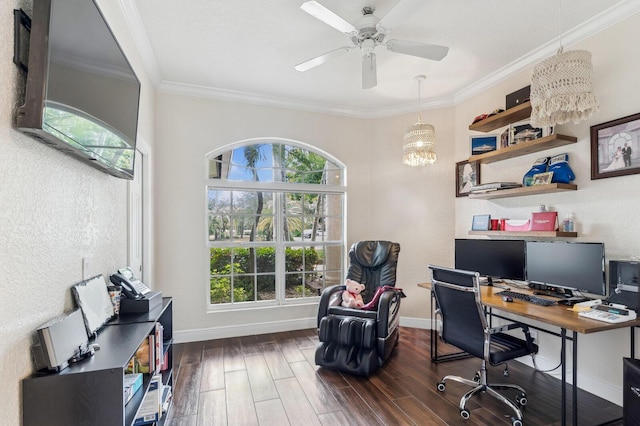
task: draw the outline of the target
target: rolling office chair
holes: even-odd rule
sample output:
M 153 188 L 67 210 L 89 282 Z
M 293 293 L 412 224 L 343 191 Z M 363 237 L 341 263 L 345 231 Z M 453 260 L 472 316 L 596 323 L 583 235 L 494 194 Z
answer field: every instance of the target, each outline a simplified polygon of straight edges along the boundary
M 375 297 L 379 297 L 376 309 L 369 310 L 341 307 L 342 295 L 345 285 L 339 285 L 328 287 L 322 292 L 318 312 L 318 326 L 320 345 L 315 352 L 315 361 L 317 365 L 367 377 L 380 367 L 391 354 L 399 338 L 399 311 L 401 298 L 405 296 L 401 289 L 395 288 L 398 257 L 400 244 L 387 241 L 360 241 L 352 245 L 349 252 L 350 262 L 346 278 L 365 285 L 365 289 L 361 294 L 366 305 Z
M 470 412 L 466 408 L 467 401 L 478 392 L 486 392 L 509 406 L 516 415 L 511 418 L 513 426 L 522 426 L 522 413 L 520 407 L 527 404 L 526 392 L 521 386 L 509 384 L 488 384 L 486 364 L 497 365 L 522 356 L 537 353 L 539 347 L 534 344 L 527 325 L 516 323 L 494 327 L 488 326 L 484 310 L 480 300 L 479 273 L 452 269 L 429 265 L 432 277 L 432 285 L 443 322 L 441 337 L 445 342 L 453 345 L 482 360 L 481 367 L 472 380 L 456 376 L 445 376 L 437 385 L 438 391 L 444 392 L 446 380 L 451 380 L 473 386 L 460 400 L 459 407 L 461 416 L 465 419 L 469 418 Z M 496 389 L 514 389 L 518 394 L 514 402 L 497 392 Z M 523 329 L 526 341 L 503 332 L 517 328 Z

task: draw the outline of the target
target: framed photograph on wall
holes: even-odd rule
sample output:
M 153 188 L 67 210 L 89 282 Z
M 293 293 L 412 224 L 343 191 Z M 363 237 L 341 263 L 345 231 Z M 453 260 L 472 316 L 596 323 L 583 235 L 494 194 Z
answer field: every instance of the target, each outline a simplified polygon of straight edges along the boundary
M 592 126 L 591 127 L 591 180 L 597 179 L 636 174 L 640 173 L 640 113 Z
M 493 135 L 471 136 L 470 137 L 471 155 L 478 155 L 493 151 L 498 148 L 498 143 L 499 135 L 495 134 L 491 134 Z
M 479 162 L 462 161 L 457 163 L 456 164 L 456 197 L 462 197 L 468 195 L 472 187 L 480 183 L 480 166 Z

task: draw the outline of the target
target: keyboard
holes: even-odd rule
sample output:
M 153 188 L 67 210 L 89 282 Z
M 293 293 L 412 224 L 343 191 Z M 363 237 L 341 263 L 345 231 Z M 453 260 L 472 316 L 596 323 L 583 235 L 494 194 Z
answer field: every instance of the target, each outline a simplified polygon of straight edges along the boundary
M 527 294 L 521 293 L 520 293 L 507 290 L 496 293 L 495 294 L 499 296 L 509 296 L 515 299 L 542 306 L 548 306 L 556 304 L 556 301 Z

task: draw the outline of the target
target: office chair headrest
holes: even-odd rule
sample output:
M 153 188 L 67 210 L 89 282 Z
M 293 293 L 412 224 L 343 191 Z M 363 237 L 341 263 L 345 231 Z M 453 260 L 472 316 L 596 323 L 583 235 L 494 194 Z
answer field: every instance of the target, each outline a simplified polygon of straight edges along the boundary
M 354 244 L 351 249 L 354 255 L 355 260 L 360 264 L 366 267 L 374 268 L 386 262 L 389 257 L 393 243 L 389 241 L 362 241 Z

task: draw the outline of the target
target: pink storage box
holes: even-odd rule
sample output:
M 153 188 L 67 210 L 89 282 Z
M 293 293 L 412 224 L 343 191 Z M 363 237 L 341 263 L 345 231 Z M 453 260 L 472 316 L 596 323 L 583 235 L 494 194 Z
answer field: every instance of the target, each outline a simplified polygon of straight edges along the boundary
M 529 231 L 530 229 L 530 220 L 506 220 L 505 223 L 505 231 Z

